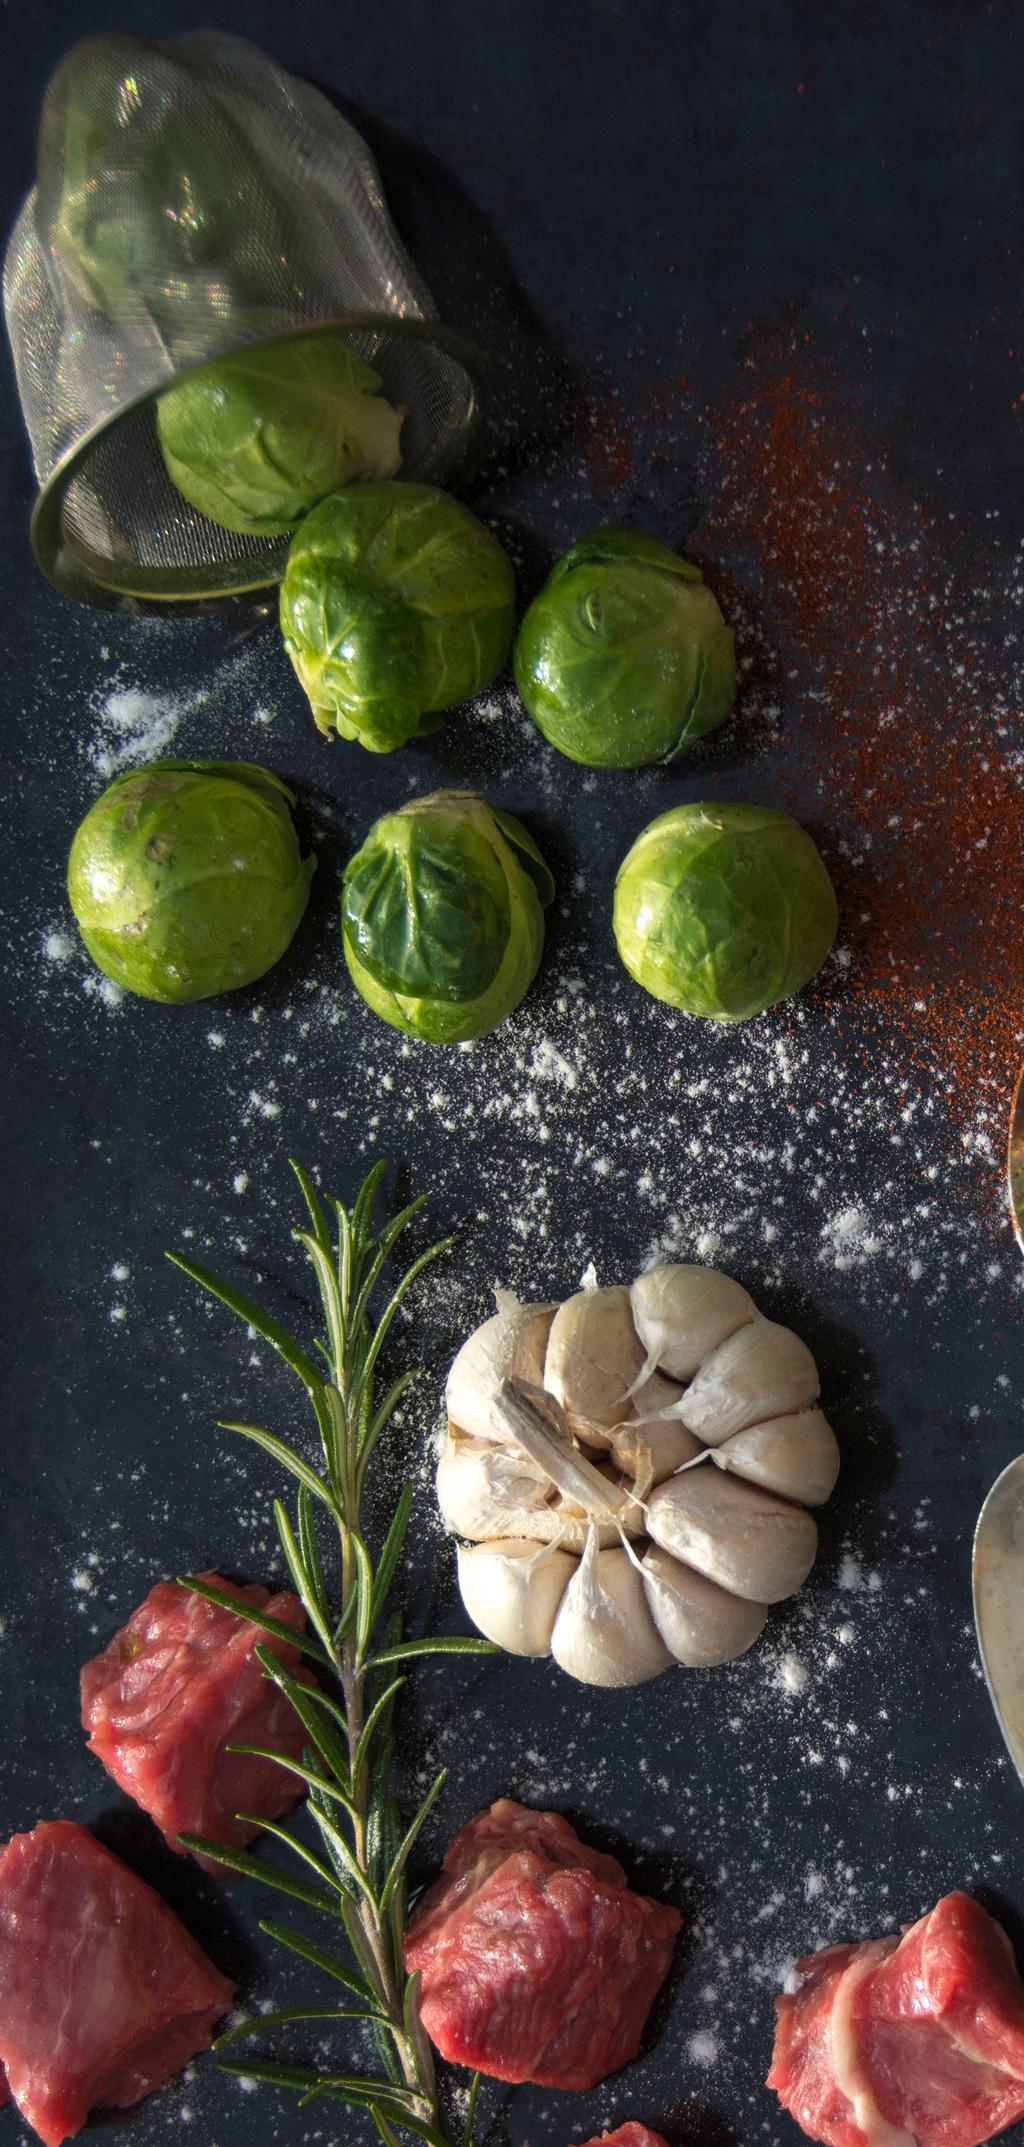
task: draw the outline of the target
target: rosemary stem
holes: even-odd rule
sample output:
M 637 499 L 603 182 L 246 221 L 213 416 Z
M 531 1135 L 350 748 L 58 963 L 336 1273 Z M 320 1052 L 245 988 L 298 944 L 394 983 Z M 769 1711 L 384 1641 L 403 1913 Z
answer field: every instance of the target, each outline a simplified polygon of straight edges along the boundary
M 280 1500 L 275 1510 L 284 1556 L 329 1665 L 331 1690 L 322 1690 L 326 1721 L 302 1677 L 265 1663 L 266 1672 L 283 1686 L 318 1755 L 304 1769 L 313 1784 L 309 1805 L 322 1835 L 327 1862 L 317 1868 L 337 1892 L 324 1904 L 341 1913 L 355 1966 L 353 1973 L 327 1948 L 299 1933 L 267 1925 L 275 1937 L 353 1990 L 361 1999 L 361 2016 L 375 2022 L 387 2037 L 381 2062 L 386 2077 L 348 2079 L 310 2069 L 260 2065 L 253 2075 L 301 2088 L 307 2101 L 326 2091 L 371 2114 L 386 2147 L 407 2133 L 441 2147 L 455 2147 L 430 2046 L 416 2008 L 416 1983 L 406 1978 L 403 1957 L 406 1859 L 441 1785 L 441 1776 L 404 1834 L 390 1787 L 393 1700 L 404 1678 L 390 1678 L 392 1647 L 377 1648 L 390 1679 L 375 1700 L 365 1662 L 388 1599 L 409 1518 L 407 1493 L 399 1501 L 376 1571 L 363 1534 L 362 1507 L 367 1464 L 412 1375 L 405 1371 L 374 1413 L 374 1373 L 395 1314 L 413 1283 L 454 1241 L 445 1238 L 417 1257 L 398 1280 L 375 1325 L 369 1301 L 398 1239 L 422 1203 L 415 1200 L 379 1233 L 373 1227 L 373 1208 L 385 1170 L 381 1161 L 371 1168 L 351 1210 L 334 1199 L 335 1245 L 322 1198 L 301 1164 L 294 1164 L 311 1225 L 298 1233 L 314 1266 L 326 1333 L 316 1341 L 330 1368 L 330 1377 L 269 1311 L 214 1272 L 180 1254 L 170 1254 L 176 1265 L 269 1343 L 300 1381 L 315 1414 L 325 1473 L 315 1472 L 301 1449 L 250 1423 L 229 1426 L 274 1455 L 299 1485 L 296 1525 Z M 320 1540 L 325 1506 L 337 1523 L 340 1605 L 332 1604 Z M 267 1882 L 321 1906 L 322 1892 L 268 1869 Z M 219 1859 L 235 1870 L 255 1864 L 225 1851 Z M 474 2086 L 462 2147 L 471 2147 Z M 275 1828 L 308 1861 L 300 1839 Z M 397 1612 L 385 1640 L 402 1631 Z M 202 1843 L 216 1858 L 218 1844 Z
M 368 1901 L 360 1896 L 358 1912 L 376 1973 L 379 1995 L 405 2081 L 419 2099 L 419 2116 L 438 2131 L 444 2129 L 432 2065 L 426 2078 L 407 2030 L 401 1993 L 390 1954 L 387 1934 L 381 1927 Z M 357 1755 L 366 1715 L 365 1671 L 352 1635 L 345 1636 L 335 1663 L 344 1704 L 353 1806 L 352 1827 L 354 1855 L 361 1871 L 369 1878 L 369 1785 L 366 1764 L 357 1769 Z M 349 1383 L 341 1363 L 335 1365 L 335 1383 L 343 1399 L 345 1523 L 340 1530 L 343 1603 L 357 1580 L 351 1536 L 360 1519 L 351 1461 L 357 1445 L 357 1428 L 345 1400 Z

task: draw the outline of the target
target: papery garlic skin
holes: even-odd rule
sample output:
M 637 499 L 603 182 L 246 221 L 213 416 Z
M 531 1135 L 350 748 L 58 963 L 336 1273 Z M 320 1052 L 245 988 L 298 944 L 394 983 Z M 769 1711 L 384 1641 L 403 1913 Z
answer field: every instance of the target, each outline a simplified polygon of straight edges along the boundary
M 476 1628 L 504 1651 L 527 1657 L 545 1657 L 550 1654 L 553 1626 L 565 1592 L 578 1566 L 578 1558 L 557 1547 L 538 1549 L 536 1541 L 500 1539 L 485 1545 L 460 1546 L 458 1550 L 458 1578 L 462 1600 Z
M 552 1320 L 544 1367 L 544 1387 L 561 1404 L 572 1426 L 587 1443 L 606 1449 L 607 1431 L 628 1414 L 628 1394 L 643 1369 L 644 1351 L 633 1323 L 629 1289 L 620 1286 L 576 1293 L 561 1304 Z
M 758 1637 L 767 1617 L 767 1605 L 736 1596 L 670 1555 L 655 1543 L 642 1556 L 642 1573 L 648 1605 L 660 1635 L 677 1661 L 690 1668 L 711 1668 L 734 1659 L 746 1652 Z
M 588 1511 L 556 1491 L 547 1479 L 534 1470 L 529 1458 L 486 1442 L 449 1438 L 442 1450 L 436 1477 L 438 1502 L 444 1522 L 452 1532 L 482 1543 L 512 1536 L 532 1538 L 537 1545 L 561 1540 L 567 1549 L 582 1553 L 593 1520 Z M 597 1523 L 601 1544 L 619 1541 L 620 1531 L 639 1536 L 646 1525 L 639 1509 L 628 1503 L 618 1512 Z
M 816 1401 L 821 1390 L 815 1360 L 801 1339 L 791 1330 L 758 1315 L 717 1348 L 703 1363 L 678 1406 L 681 1419 L 706 1446 L 718 1445 L 753 1424 L 800 1411 Z
M 734 1594 L 762 1605 L 783 1600 L 801 1586 L 814 1562 L 818 1531 L 811 1514 L 710 1465 L 691 1469 L 652 1490 L 647 1505 L 648 1533 L 661 1547 Z
M 721 1468 L 733 1470 L 748 1481 L 800 1505 L 817 1506 L 826 1502 L 837 1480 L 840 1464 L 839 1448 L 834 1434 L 821 1409 L 809 1408 L 794 1414 L 778 1417 L 746 1429 L 711 1450 L 711 1460 Z
M 496 1292 L 501 1309 L 472 1333 L 457 1354 L 449 1372 L 446 1388 L 446 1404 L 449 1418 L 466 1435 L 504 1445 L 508 1436 L 493 1403 L 504 1380 L 519 1380 L 534 1386 L 542 1385 L 548 1337 L 556 1309 L 553 1305 L 520 1306 L 506 1291 Z
M 756 1307 L 743 1286 L 719 1271 L 699 1265 L 679 1263 L 650 1268 L 631 1285 L 630 1293 L 634 1325 L 645 1350 L 647 1364 L 678 1380 L 691 1380 L 705 1359 L 743 1325 L 757 1317 Z
M 475 1540 L 511 1534 L 520 1517 L 531 1535 L 545 1518 L 552 1499 L 552 1487 L 547 1479 L 522 1452 L 481 1441 L 450 1436 L 442 1448 L 436 1475 L 437 1495 L 442 1517 L 450 1530 Z
M 660 1635 L 649 1610 L 640 1573 L 624 1549 L 597 1550 L 592 1538 L 566 1589 L 551 1635 L 551 1653 L 560 1666 L 580 1682 L 605 1687 L 627 1687 L 649 1680 L 671 1665 L 673 1658 Z

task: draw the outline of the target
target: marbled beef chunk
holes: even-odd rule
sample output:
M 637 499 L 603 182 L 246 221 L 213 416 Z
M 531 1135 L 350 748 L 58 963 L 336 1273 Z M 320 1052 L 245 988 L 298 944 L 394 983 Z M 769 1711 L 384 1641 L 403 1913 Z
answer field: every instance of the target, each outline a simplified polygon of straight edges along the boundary
M 655 1995 L 667 1972 L 681 1919 L 678 1911 L 632 1892 L 616 1859 L 587 1847 L 564 1818 L 501 1800 L 462 1829 L 445 1854 L 442 1876 L 417 1907 L 404 1948 L 406 1969 L 422 1975 L 421 2012 L 426 2030 L 444 2058 L 502 2079 L 570 2089 L 589 2088 L 634 2057 Z
M 791 1989 L 777 2001 L 778 2022 L 769 2085 L 809 2137 L 832 2147 L 976 2147 L 1024 2116 L 1024 1992 L 1007 1935 L 973 1899 L 953 1892 L 902 1935 L 835 1947 L 797 1962 Z
M 12 1839 L 0 1853 L 0 2063 L 20 2114 L 49 2147 L 77 2132 L 95 2107 L 128 2107 L 167 2082 L 211 2042 L 214 2024 L 231 2006 L 235 1986 L 217 1971 L 159 1896 L 80 1826 L 58 1819 Z
M 288 1810 L 302 1792 L 301 1778 L 270 1762 L 228 1751 L 231 1743 L 255 1744 L 299 1759 L 307 1735 L 285 1694 L 264 1675 L 254 1649 L 264 1642 L 294 1674 L 303 1675 L 299 1650 L 170 1580 L 156 1585 L 101 1655 L 86 1664 L 81 1673 L 82 1717 L 91 1747 L 116 1782 L 150 1814 L 172 1848 L 179 1849 L 178 1833 L 200 1833 L 230 1846 L 243 1847 L 259 1833 L 259 1823 L 240 1823 L 237 1813 L 273 1820 Z M 212 1571 L 201 1577 L 302 1632 L 306 1621 L 297 1597 L 258 1586 L 236 1587 Z

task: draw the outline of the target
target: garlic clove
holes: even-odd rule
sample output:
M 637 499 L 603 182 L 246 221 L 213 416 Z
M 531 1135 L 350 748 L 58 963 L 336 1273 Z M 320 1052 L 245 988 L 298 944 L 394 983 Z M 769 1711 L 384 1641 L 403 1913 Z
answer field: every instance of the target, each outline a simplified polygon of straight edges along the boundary
M 677 1417 L 684 1390 L 683 1385 L 655 1371 L 644 1377 L 631 1395 L 628 1409 L 623 1412 L 625 1418 L 638 1418 L 648 1420 Z
M 449 1418 L 461 1431 L 472 1437 L 504 1444 L 507 1434 L 493 1404 L 503 1381 L 517 1379 L 536 1386 L 542 1385 L 545 1353 L 555 1309 L 553 1305 L 521 1306 L 505 1292 L 495 1293 L 502 1308 L 473 1332 L 458 1352 L 450 1369 L 446 1389 L 446 1401 Z
M 706 1360 L 679 1403 L 678 1415 L 705 1445 L 716 1446 L 752 1425 L 802 1410 L 816 1401 L 820 1390 L 816 1364 L 805 1344 L 791 1330 L 758 1315 L 718 1347 Z
M 753 1484 L 803 1505 L 814 1506 L 825 1503 L 834 1487 L 840 1467 L 840 1453 L 834 1433 L 820 1409 L 810 1408 L 751 1426 L 712 1450 L 712 1460 L 721 1468 L 731 1470 Z
M 644 1497 L 652 1484 L 661 1482 L 703 1451 L 700 1443 L 678 1420 L 628 1421 L 616 1427 L 611 1436 L 611 1460 L 635 1482 L 638 1496 Z
M 767 1616 L 767 1606 L 734 1595 L 655 1545 L 651 1545 L 642 1559 L 644 1585 L 651 1614 L 662 1638 L 676 1659 L 688 1667 L 710 1668 L 731 1660 L 746 1652 L 760 1634 Z
M 522 1656 L 543 1657 L 550 1654 L 552 1630 L 562 1598 L 577 1566 L 577 1559 L 561 1548 L 541 1547 L 531 1541 L 500 1539 L 487 1545 L 461 1546 L 458 1551 L 458 1580 L 463 1603 L 477 1630 L 505 1651 Z
M 817 1544 L 816 1524 L 808 1512 L 721 1470 L 703 1466 L 674 1477 L 651 1492 L 647 1504 L 648 1532 L 659 1546 L 731 1592 L 759 1604 L 770 1604 L 784 1599 L 802 1585 L 814 1561 Z
M 450 1530 L 476 1541 L 518 1534 L 541 1536 L 542 1528 L 533 1524 L 546 1514 L 553 1490 L 550 1481 L 521 1450 L 500 1448 L 487 1442 L 448 1436 L 442 1449 L 435 1479 L 441 1515 Z
M 565 1591 L 552 1631 L 551 1652 L 562 1669 L 581 1682 L 604 1687 L 623 1687 L 645 1682 L 671 1665 L 674 1659 L 658 1632 L 650 1613 L 640 1573 L 623 1548 L 599 1549 L 593 1535 Z
M 651 1268 L 634 1282 L 630 1292 L 633 1320 L 647 1355 L 647 1364 L 679 1380 L 691 1380 L 707 1356 L 756 1315 L 756 1308 L 743 1286 L 713 1268 L 679 1263 Z
M 644 1368 L 644 1351 L 633 1324 L 629 1291 L 624 1285 L 578 1293 L 562 1303 L 552 1320 L 542 1382 L 564 1409 L 574 1431 L 591 1444 L 608 1447 L 606 1432 L 626 1414 L 629 1393 Z

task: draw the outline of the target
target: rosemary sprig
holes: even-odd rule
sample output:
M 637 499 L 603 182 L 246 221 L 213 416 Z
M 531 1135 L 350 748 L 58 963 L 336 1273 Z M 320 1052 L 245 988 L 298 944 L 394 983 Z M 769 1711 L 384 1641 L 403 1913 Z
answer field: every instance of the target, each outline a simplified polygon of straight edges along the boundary
M 362 1508 L 368 1472 L 377 1444 L 416 1372 L 406 1369 L 376 1402 L 375 1375 L 393 1320 L 414 1283 L 455 1241 L 449 1236 L 418 1255 L 393 1286 L 379 1318 L 371 1320 L 371 1302 L 402 1234 L 425 1203 L 417 1198 L 378 1231 L 372 1219 L 386 1164 L 372 1167 L 351 1208 L 320 1196 L 302 1166 L 293 1161 L 310 1225 L 293 1233 L 310 1256 L 326 1329 L 311 1356 L 268 1312 L 207 1268 L 175 1252 L 167 1257 L 273 1347 L 304 1387 L 316 1421 L 322 1465 L 314 1467 L 293 1445 L 261 1426 L 235 1420 L 222 1425 L 263 1448 L 297 1483 L 294 1519 L 280 1498 L 273 1507 L 282 1552 L 310 1629 L 300 1645 L 319 1682 L 290 1673 L 266 1642 L 255 1649 L 265 1674 L 285 1691 L 309 1738 L 302 1760 L 263 1750 L 304 1782 L 320 1840 L 317 1854 L 286 1827 L 262 1823 L 288 1850 L 298 1870 L 188 1834 L 181 1841 L 235 1872 L 250 1876 L 334 1921 L 330 1945 L 269 1920 L 260 1929 L 338 1984 L 340 2002 L 267 2015 L 219 2038 L 219 2051 L 251 2033 L 297 2021 L 362 2022 L 375 2033 L 383 2077 L 309 2068 L 241 2054 L 221 2060 L 227 2068 L 298 2092 L 302 2105 L 328 2097 L 368 2113 L 387 2147 L 403 2133 L 437 2147 L 471 2147 L 477 2080 L 471 2085 L 468 2123 L 457 2131 L 440 2094 L 432 2050 L 419 2018 L 417 1977 L 406 1977 L 401 1956 L 406 1923 L 406 1863 L 446 1777 L 441 1771 L 411 1821 L 403 1827 L 391 1787 L 394 1705 L 406 1679 L 394 1669 L 430 1653 L 493 1653 L 489 1643 L 475 1638 L 404 1639 L 400 1618 L 387 1610 L 413 1506 L 411 1488 L 404 1487 L 376 1563 L 362 1531 Z M 277 1637 L 296 1643 L 294 1631 L 204 1581 L 182 1583 Z

